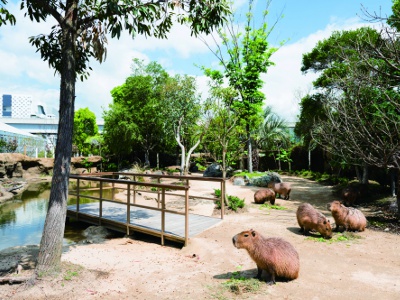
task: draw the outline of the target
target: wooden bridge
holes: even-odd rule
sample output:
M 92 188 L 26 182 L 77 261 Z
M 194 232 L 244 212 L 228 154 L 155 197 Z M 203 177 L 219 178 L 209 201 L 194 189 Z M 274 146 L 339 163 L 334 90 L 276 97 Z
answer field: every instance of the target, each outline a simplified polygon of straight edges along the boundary
M 161 244 L 164 245 L 165 239 L 182 242 L 186 245 L 189 239 L 222 221 L 224 212 L 224 201 L 220 200 L 225 198 L 225 181 L 220 178 L 212 178 L 196 176 L 180 176 L 147 174 L 127 173 L 101 173 L 81 175 L 70 175 L 70 202 L 76 202 L 67 206 L 67 217 L 92 224 L 104 226 L 115 231 L 124 232 L 128 235 L 136 231 L 161 237 Z M 193 201 L 203 200 L 212 201 L 220 201 L 221 205 L 221 217 L 216 217 L 189 213 L 189 198 Z M 190 181 L 210 181 L 210 189 L 217 184 L 221 192 L 220 197 L 213 197 L 191 194 Z M 171 208 L 169 204 L 172 197 L 181 199 L 181 209 Z M 157 200 L 149 204 L 137 201 L 144 198 Z M 145 195 L 156 195 L 156 199 Z M 114 179 L 122 176 L 127 179 Z M 152 182 L 144 180 L 147 176 Z M 179 184 L 176 184 L 177 179 Z

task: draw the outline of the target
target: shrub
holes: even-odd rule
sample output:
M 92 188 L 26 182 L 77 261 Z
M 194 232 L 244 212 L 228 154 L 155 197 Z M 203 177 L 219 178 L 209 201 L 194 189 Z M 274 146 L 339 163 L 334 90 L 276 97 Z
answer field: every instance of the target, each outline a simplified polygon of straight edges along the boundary
M 243 208 L 245 205 L 245 199 L 240 199 L 239 197 L 230 195 L 227 195 L 228 203 L 228 209 L 230 209 L 234 211 L 237 211 L 238 208 Z M 220 189 L 214 189 L 214 192 L 217 197 L 221 197 L 221 193 Z M 215 201 L 215 202 L 218 209 L 221 209 L 221 204 L 220 200 Z

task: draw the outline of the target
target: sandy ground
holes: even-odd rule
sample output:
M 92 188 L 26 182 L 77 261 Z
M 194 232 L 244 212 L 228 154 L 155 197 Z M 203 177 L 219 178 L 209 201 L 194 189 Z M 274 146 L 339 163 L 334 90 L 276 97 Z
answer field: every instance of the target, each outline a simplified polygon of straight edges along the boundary
M 182 248 L 172 244 L 160 246 L 159 239 L 138 237 L 113 239 L 99 244 L 80 245 L 71 247 L 63 255 L 64 273 L 56 278 L 39 279 L 33 287 L 22 285 L 0 285 L 0 299 L 213 299 L 359 299 L 400 299 L 400 235 L 370 230 L 356 234 L 361 238 L 344 241 L 336 241 L 339 234 L 335 234 L 331 242 L 324 242 L 301 235 L 295 215 L 296 207 L 302 202 L 310 202 L 333 220 L 326 208 L 327 203 L 334 200 L 330 188 L 304 179 L 284 176 L 283 180 L 294 183 L 291 198 L 287 201 L 278 199 L 276 203 L 287 208 L 283 210 L 262 209 L 253 203 L 253 194 L 258 188 L 227 185 L 228 195 L 235 195 L 246 200 L 248 211 L 244 213 L 226 215 L 223 222 L 191 239 L 189 245 Z M 245 250 L 236 249 L 232 244 L 232 238 L 236 233 L 252 228 L 269 237 L 281 237 L 292 243 L 299 253 L 301 266 L 299 278 L 289 282 L 279 282 L 271 287 L 263 282 L 258 291 L 251 293 L 246 292 L 234 293 L 224 288 L 224 284 L 232 277 L 232 273 L 240 271 L 243 278 L 250 278 L 256 275 L 256 266 Z M 209 207 L 202 204 L 199 209 L 203 211 L 210 211 Z M 198 183 L 193 189 L 202 190 L 202 183 Z

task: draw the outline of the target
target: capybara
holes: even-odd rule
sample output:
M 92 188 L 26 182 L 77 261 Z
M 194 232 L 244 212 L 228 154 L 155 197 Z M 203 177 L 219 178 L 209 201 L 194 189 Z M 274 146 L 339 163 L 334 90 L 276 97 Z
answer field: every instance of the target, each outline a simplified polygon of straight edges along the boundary
M 367 221 L 363 213 L 359 210 L 351 207 L 347 207 L 340 203 L 340 201 L 333 201 L 332 203 L 328 204 L 328 208 L 331 212 L 336 224 L 335 231 L 339 231 L 339 226 L 343 226 L 345 231 L 364 231 L 367 224 Z
M 351 206 L 355 204 L 360 195 L 360 192 L 358 188 L 351 186 L 347 186 L 349 187 L 345 187 L 342 191 L 342 199 L 344 204 L 348 206 Z
M 291 189 L 291 184 L 286 182 L 282 182 L 278 183 L 274 182 L 269 182 L 267 186 L 272 189 L 273 189 L 275 193 L 275 196 L 276 198 L 278 193 L 280 198 L 282 195 L 284 200 L 288 200 L 290 195 Z
M 235 247 L 239 249 L 246 249 L 253 261 L 256 263 L 258 272 L 256 278 L 261 279 L 262 270 L 266 271 L 268 284 L 275 284 L 275 279 L 279 278 L 288 280 L 292 280 L 298 278 L 300 266 L 298 253 L 290 243 L 280 238 L 275 237 L 267 238 L 264 237 L 256 231 L 251 229 L 252 230 L 244 231 L 234 236 L 232 240 Z
M 310 203 L 304 203 L 298 206 L 296 217 L 297 216 L 298 223 L 300 227 L 300 231 L 307 235 L 310 230 L 314 230 L 318 232 L 325 238 L 332 238 L 332 228 L 329 220 L 320 212 L 314 208 Z
M 269 203 L 273 205 L 274 205 L 275 201 L 275 192 L 271 189 L 267 188 L 269 189 L 261 189 L 255 192 L 254 197 L 254 202 L 257 204 L 263 204 L 267 201 L 271 202 Z

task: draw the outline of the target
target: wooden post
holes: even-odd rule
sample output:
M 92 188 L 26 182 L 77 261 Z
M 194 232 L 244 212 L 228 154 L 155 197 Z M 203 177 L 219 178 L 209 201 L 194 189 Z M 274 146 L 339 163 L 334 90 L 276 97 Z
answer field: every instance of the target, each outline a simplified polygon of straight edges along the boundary
M 136 204 L 136 187 L 137 189 L 136 180 L 136 176 L 133 176 L 133 180 L 135 183 L 133 187 L 133 204 Z
M 104 182 L 100 181 L 100 195 L 99 210 L 99 227 L 101 224 L 102 212 L 102 208 L 103 192 L 103 183 Z
M 157 188 L 157 208 L 160 208 L 160 190 L 161 189 Z M 160 183 L 161 183 L 161 179 L 162 178 L 158 177 L 157 182 Z
M 130 233 L 130 225 L 129 227 L 130 223 L 130 185 L 128 182 L 127 197 L 127 234 L 129 237 Z
M 226 180 L 222 179 L 221 184 L 221 200 L 220 198 L 221 204 L 221 219 L 225 218 L 224 217 L 225 200 L 226 194 L 226 190 L 225 190 L 226 188 L 225 181 Z
M 165 188 L 162 188 L 162 201 L 161 208 L 162 206 L 161 213 L 161 245 L 165 246 L 164 245 L 164 241 L 165 223 Z
M 188 244 L 189 232 L 189 197 L 189 193 L 187 188 L 185 191 L 185 246 L 189 245 Z
M 77 179 L 77 196 L 76 211 L 76 216 L 78 220 L 79 218 L 79 210 L 80 194 L 80 179 Z

